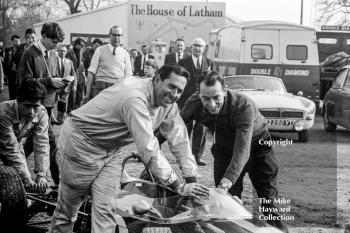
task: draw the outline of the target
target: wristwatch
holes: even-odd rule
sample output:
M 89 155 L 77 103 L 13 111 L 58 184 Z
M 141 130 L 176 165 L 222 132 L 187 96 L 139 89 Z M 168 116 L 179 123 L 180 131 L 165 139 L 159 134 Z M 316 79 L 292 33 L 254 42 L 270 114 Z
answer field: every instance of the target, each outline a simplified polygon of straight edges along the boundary
M 219 184 L 221 185 L 219 186 L 223 187 L 223 188 L 228 190 L 230 188 L 228 183 L 223 183 L 225 182 Z

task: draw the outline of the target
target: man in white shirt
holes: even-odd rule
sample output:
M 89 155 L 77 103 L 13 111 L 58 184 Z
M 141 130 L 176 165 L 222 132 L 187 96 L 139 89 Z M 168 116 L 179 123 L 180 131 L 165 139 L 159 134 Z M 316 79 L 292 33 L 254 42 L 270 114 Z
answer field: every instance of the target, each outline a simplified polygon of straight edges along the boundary
M 91 60 L 90 66 L 88 70 L 87 85 L 87 91 L 83 101 L 85 103 L 90 99 L 97 95 L 101 91 L 111 86 L 116 82 L 125 77 L 128 77 L 132 75 L 131 63 L 129 53 L 125 49 L 121 47 L 121 41 L 123 34 L 122 28 L 119 26 L 113 26 L 110 30 L 110 43 L 99 47 L 95 50 L 94 54 Z

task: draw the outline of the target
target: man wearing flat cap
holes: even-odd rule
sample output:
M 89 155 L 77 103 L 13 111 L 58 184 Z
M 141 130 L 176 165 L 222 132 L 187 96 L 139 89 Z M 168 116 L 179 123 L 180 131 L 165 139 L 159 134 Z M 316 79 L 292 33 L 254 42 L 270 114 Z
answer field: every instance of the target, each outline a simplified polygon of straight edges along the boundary
M 206 44 L 204 40 L 200 38 L 194 38 L 191 47 L 192 55 L 180 60 L 178 64 L 186 69 L 190 74 L 190 78 L 185 88 L 185 89 L 178 102 L 179 109 L 182 109 L 184 105 L 187 100 L 192 94 L 196 92 L 197 88 L 197 79 L 199 75 L 203 72 L 208 70 L 212 70 L 213 64 L 211 60 L 203 56 Z M 201 160 L 205 144 L 205 129 L 203 125 L 198 122 L 190 122 L 187 126 L 188 132 L 190 136 L 193 129 L 192 152 L 196 159 L 197 164 L 201 166 L 205 165 L 204 161 Z

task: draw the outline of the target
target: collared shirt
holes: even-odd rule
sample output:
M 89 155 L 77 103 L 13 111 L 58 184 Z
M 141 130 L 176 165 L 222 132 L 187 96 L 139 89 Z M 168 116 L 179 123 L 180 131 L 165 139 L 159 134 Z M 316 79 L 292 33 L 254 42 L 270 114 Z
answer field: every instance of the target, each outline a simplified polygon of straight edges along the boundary
M 2 65 L 2 61 L 0 59 L 0 94 L 2 90 L 3 92 L 4 82 L 4 74 Z
M 200 68 L 202 64 L 202 56 L 198 57 L 198 58 L 192 55 L 192 59 L 194 66 L 195 64 L 196 69 L 198 69 L 197 64 L 197 60 L 199 60 Z
M 181 111 L 181 115 L 185 123 L 195 120 L 209 128 L 214 135 L 214 143 L 221 147 L 232 151 L 232 160 L 226 171 L 224 177 L 230 179 L 234 184 L 238 178 L 242 171 L 250 156 L 250 152 L 252 137 L 258 136 L 267 130 L 264 118 L 260 113 L 255 103 L 243 94 L 234 92 L 229 90 L 225 98 L 224 103 L 220 111 L 217 115 L 210 114 L 204 107 L 199 97 L 198 92 L 192 95 Z
M 132 71 L 133 74 L 134 72 L 134 65 L 135 59 L 131 57 L 130 59 Z
M 146 55 L 142 54 L 141 59 L 141 69 L 143 69 L 144 65 L 144 61 L 145 61 L 149 60 L 149 54 L 147 53 Z
M 99 76 L 103 79 L 100 81 L 104 81 L 113 83 L 121 78 L 128 77 L 132 75 L 131 62 L 129 53 L 125 49 L 120 46 L 116 47 L 115 56 L 113 53 L 114 48 L 111 44 L 107 44 L 96 48 L 96 49 L 91 60 L 90 66 L 88 71 L 96 75 L 97 80 Z M 111 53 L 105 53 L 102 51 L 108 51 Z M 107 45 L 108 50 L 105 50 Z
M 42 44 L 41 40 L 38 40 L 38 42 L 34 44 L 39 48 L 39 51 L 40 49 L 44 57 L 46 54 L 49 58 L 50 54 L 48 51 L 50 51 L 46 49 L 46 47 Z M 47 50 L 47 54 L 46 53 Z
M 63 61 L 64 58 L 58 57 L 58 62 L 59 60 L 58 65 L 59 63 L 59 69 L 61 70 L 62 69 Z
M 154 94 L 153 83 L 151 79 L 139 79 L 131 77 L 120 81 L 111 87 L 104 90 L 98 95 L 86 104 L 71 113 L 71 117 L 73 122 L 92 142 L 100 147 L 112 152 L 130 143 L 135 142 L 139 154 L 143 156 L 143 160 L 146 164 L 150 163 L 150 167 L 153 174 L 164 184 L 169 185 L 175 178 L 170 165 L 161 152 L 159 146 L 157 138 L 154 136 L 154 132 L 159 126 L 160 132 L 168 139 L 169 149 L 176 157 L 185 178 L 197 176 L 197 167 L 192 153 L 186 128 L 177 108 L 177 104 L 173 104 L 167 107 L 154 107 Z
M 28 137 L 31 133 L 33 136 L 35 167 L 35 172 L 40 175 L 44 176 L 49 168 L 49 152 L 48 123 L 49 119 L 46 110 L 43 106 L 40 106 L 34 119 L 29 122 L 20 121 L 20 118 L 18 110 L 18 104 L 16 100 L 13 100 L 0 103 L 0 154 L 6 159 L 10 166 L 14 166 L 22 178 L 27 178 L 31 176 L 27 166 L 22 144 L 24 138 Z
M 176 61 L 178 64 L 179 60 L 183 59 L 183 55 L 185 54 L 182 53 L 178 54 L 180 53 L 175 53 L 176 57 Z

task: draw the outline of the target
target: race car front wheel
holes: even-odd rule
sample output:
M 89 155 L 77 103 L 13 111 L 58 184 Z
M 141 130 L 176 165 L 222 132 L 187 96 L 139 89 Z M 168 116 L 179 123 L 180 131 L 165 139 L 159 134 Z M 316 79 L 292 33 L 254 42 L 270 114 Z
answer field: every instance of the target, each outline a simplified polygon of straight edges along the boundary
M 24 228 L 26 220 L 26 212 L 27 202 L 25 189 L 20 177 L 17 172 L 14 168 L 8 166 L 4 166 L 0 165 L 0 201 L 1 205 L 0 220 L 0 232 L 14 232 L 19 231 Z

